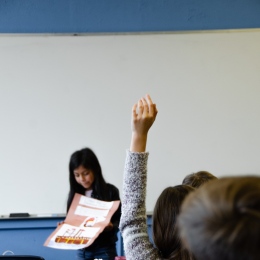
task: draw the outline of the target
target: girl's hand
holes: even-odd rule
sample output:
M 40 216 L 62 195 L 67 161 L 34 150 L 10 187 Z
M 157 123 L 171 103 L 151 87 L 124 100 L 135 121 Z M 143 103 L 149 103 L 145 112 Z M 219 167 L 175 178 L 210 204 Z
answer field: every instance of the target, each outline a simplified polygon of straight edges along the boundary
M 135 152 L 143 152 L 145 151 L 148 132 L 150 128 L 155 120 L 158 112 L 156 106 L 152 101 L 151 97 L 148 95 L 146 95 L 146 98 L 141 98 L 138 102 L 138 103 L 133 106 L 132 111 L 132 138 L 131 142 L 130 151 Z

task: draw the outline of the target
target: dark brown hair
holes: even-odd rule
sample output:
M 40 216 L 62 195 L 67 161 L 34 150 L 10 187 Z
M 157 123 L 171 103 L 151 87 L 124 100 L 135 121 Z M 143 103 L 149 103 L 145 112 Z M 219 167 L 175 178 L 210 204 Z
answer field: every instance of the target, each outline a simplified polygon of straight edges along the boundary
M 197 188 L 201 186 L 203 184 L 207 182 L 212 180 L 216 180 L 217 178 L 217 177 L 210 173 L 206 171 L 198 171 L 200 172 L 193 173 L 186 176 L 183 181 L 182 184 L 187 185 L 189 185 L 195 188 Z
M 101 166 L 97 157 L 95 153 L 89 148 L 83 148 L 83 149 L 76 151 L 71 155 L 69 163 L 69 177 L 70 189 L 68 198 L 67 203 L 67 212 L 69 209 L 71 204 L 74 197 L 75 193 L 79 193 L 80 194 L 85 195 L 85 188 L 80 185 L 76 180 L 74 174 L 74 170 L 80 166 L 83 166 L 84 168 L 92 170 L 94 175 L 93 191 L 94 193 L 99 195 L 99 199 L 103 200 L 107 200 L 106 196 L 107 192 L 107 185 L 103 176 Z
M 189 259 L 193 259 L 191 255 L 188 251 L 184 249 L 180 240 L 176 226 L 176 222 L 180 209 L 180 207 L 184 199 L 194 188 L 184 185 L 177 185 L 179 186 L 170 187 L 166 188 L 161 194 L 158 199 L 155 206 L 153 216 L 153 237 L 154 243 L 157 248 L 160 252 L 163 259 L 183 259 L 181 260 Z
M 180 235 L 183 241 L 198 260 L 228 260 L 256 260 L 260 259 L 260 177 L 252 176 L 245 176 L 243 177 L 238 177 L 222 178 L 218 180 L 210 182 L 188 195 L 183 204 L 181 210 L 178 220 L 178 226 L 180 231 Z

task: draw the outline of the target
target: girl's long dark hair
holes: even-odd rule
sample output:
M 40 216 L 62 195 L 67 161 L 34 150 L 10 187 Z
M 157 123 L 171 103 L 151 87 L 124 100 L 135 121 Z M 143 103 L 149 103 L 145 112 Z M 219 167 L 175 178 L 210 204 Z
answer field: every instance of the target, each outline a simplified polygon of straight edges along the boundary
M 184 185 L 177 185 L 179 186 L 170 187 L 166 188 L 161 194 L 158 199 L 155 206 L 153 216 L 153 237 L 154 243 L 157 248 L 160 252 L 163 259 L 176 259 L 189 260 L 194 259 L 193 257 L 183 246 L 178 233 L 176 221 L 179 214 L 181 205 L 184 199 L 194 188 Z
M 73 153 L 70 158 L 69 167 L 69 177 L 70 189 L 67 202 L 67 212 L 68 212 L 74 196 L 76 192 L 77 193 L 84 195 L 85 195 L 85 188 L 79 184 L 77 182 L 74 175 L 74 170 L 80 166 L 82 166 L 87 169 L 92 171 L 94 175 L 94 180 L 92 188 L 93 188 L 93 193 L 95 197 L 102 200 L 106 200 L 107 188 L 107 186 L 103 176 L 101 167 L 97 157 L 93 151 L 89 148 L 84 148 Z

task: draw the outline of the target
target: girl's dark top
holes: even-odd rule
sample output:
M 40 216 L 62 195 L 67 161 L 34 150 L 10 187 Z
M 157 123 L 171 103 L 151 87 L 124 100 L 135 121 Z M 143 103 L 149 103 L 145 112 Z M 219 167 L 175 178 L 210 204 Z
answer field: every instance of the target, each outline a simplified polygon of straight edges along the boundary
M 91 246 L 90 246 L 84 249 L 86 250 L 90 250 L 95 247 L 100 247 L 115 246 L 116 241 L 118 240 L 117 235 L 119 228 L 118 228 L 121 215 L 121 205 L 120 203 L 119 207 L 114 214 L 111 219 L 111 223 L 113 224 L 113 228 L 112 229 L 108 231 L 104 230 L 96 239 Z M 102 200 L 107 201 L 111 201 L 120 200 L 119 193 L 119 191 L 114 185 L 107 183 L 107 194 L 106 199 L 102 199 Z M 93 191 L 91 195 L 91 197 L 97 199 L 101 199 L 97 193 L 96 195 L 94 191 Z

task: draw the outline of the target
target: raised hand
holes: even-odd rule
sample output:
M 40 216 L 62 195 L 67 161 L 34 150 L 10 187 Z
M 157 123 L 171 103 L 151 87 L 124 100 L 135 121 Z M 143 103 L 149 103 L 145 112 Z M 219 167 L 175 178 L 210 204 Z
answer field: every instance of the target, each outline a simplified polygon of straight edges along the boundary
M 146 147 L 147 138 L 148 132 L 150 128 L 155 120 L 158 112 L 156 106 L 149 95 L 146 95 L 146 98 L 141 98 L 138 102 L 138 103 L 133 106 L 132 111 L 132 138 L 131 142 L 130 151 L 135 152 L 144 152 Z

